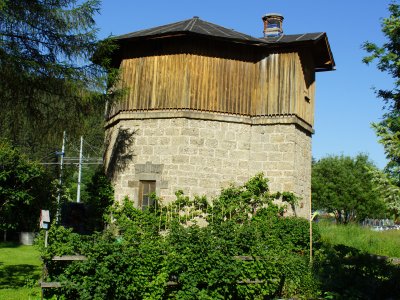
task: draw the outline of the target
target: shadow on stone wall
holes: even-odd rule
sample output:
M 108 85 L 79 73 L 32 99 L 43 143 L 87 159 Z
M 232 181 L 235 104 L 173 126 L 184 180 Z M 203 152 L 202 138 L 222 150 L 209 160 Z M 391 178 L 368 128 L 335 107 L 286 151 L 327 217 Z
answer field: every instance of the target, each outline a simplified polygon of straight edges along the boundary
M 114 144 L 111 144 L 111 135 L 108 136 L 106 140 L 106 148 L 112 147 L 111 152 L 110 158 L 109 162 L 107 166 L 106 173 L 109 178 L 114 178 L 119 173 L 124 171 L 132 160 L 135 155 L 132 146 L 134 142 L 134 138 L 138 130 L 133 130 L 129 128 L 119 127 L 117 135 Z

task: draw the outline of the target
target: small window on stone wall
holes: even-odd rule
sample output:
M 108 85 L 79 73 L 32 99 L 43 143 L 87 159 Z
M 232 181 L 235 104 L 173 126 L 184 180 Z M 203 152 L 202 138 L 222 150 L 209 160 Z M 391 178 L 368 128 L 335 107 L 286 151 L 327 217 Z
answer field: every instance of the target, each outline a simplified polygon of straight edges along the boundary
M 150 196 L 153 192 L 154 194 L 156 190 L 156 181 L 139 181 L 139 207 L 143 210 L 144 210 L 148 207 L 154 205 L 154 200 L 151 199 Z

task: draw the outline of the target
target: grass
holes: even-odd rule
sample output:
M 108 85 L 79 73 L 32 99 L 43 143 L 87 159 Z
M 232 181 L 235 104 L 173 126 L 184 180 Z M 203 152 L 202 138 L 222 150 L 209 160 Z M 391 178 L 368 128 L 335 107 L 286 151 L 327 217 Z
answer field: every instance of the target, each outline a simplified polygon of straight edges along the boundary
M 41 262 L 39 258 L 39 253 L 35 247 L 31 246 L 25 246 L 13 243 L 0 243 L 0 299 L 17 300 L 32 299 L 40 299 L 40 288 L 38 285 L 38 281 L 41 275 Z
M 377 232 L 371 230 L 367 228 L 356 225 L 348 224 L 350 225 L 337 225 L 322 221 L 317 224 L 322 237 L 323 241 L 336 245 L 341 244 L 351 247 L 353 247 L 371 254 L 400 258 L 400 230 L 392 230 Z

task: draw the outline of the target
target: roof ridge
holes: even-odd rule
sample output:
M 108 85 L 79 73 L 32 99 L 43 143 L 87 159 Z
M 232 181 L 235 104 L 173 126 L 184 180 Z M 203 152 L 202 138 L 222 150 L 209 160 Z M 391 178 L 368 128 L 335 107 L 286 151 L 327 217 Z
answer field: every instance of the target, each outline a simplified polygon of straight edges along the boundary
M 207 22 L 208 23 L 209 23 L 209 26 L 218 31 L 224 35 L 228 36 L 228 34 L 219 28 L 217 27 L 221 27 L 223 26 L 219 26 L 215 24 L 214 24 Z
M 191 31 L 191 29 L 192 29 L 194 25 L 196 20 L 193 18 L 189 19 L 184 21 L 184 22 L 188 21 L 187 25 L 183 28 L 183 31 L 187 31 L 185 30 Z
M 229 39 L 236 40 L 241 40 L 251 42 L 260 42 L 260 39 L 225 27 L 220 25 L 205 21 L 196 16 L 195 17 L 181 21 L 168 24 L 134 32 L 133 32 L 115 37 L 117 39 L 122 40 L 131 38 L 135 38 L 147 36 L 160 35 L 175 32 L 188 32 L 196 34 L 205 35 Z
M 297 38 L 295 39 L 298 40 L 302 38 L 307 34 L 305 33 L 303 34 L 302 34 Z
M 315 38 L 318 39 L 322 36 L 326 34 L 325 32 L 320 32 L 320 34 Z
M 189 30 L 191 31 L 195 25 L 196 23 L 199 19 L 200 18 L 194 18 L 196 17 L 192 18 L 192 25 Z
M 193 18 L 189 19 L 188 19 L 171 23 L 169 24 L 156 26 L 151 28 L 143 29 L 136 31 L 116 36 L 114 38 L 120 39 L 127 38 L 133 35 L 139 35 L 144 32 L 148 33 L 146 34 L 148 35 L 154 32 L 155 32 L 161 28 L 168 29 L 183 23 L 193 20 Z

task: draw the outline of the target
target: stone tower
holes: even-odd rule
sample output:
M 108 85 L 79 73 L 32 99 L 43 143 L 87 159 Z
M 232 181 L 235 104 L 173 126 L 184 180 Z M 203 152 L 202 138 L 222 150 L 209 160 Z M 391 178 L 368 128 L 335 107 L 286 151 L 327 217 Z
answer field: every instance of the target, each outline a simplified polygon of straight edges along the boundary
M 333 70 L 335 65 L 326 34 L 316 33 L 285 35 L 282 30 L 283 17 L 277 14 L 263 16 L 265 37 L 256 38 L 202 20 L 197 17 L 179 22 L 115 37 L 120 48 L 113 55 L 114 64 L 121 69 L 120 87 L 124 92 L 122 99 L 109 107 L 106 128 L 106 147 L 105 160 L 106 170 L 114 182 L 117 201 L 128 195 L 140 207 L 151 205 L 148 194 L 154 191 L 166 201 L 175 200 L 175 191 L 179 189 L 191 196 L 205 194 L 211 197 L 219 192 L 221 188 L 231 183 L 243 183 L 261 170 L 269 178 L 271 191 L 291 191 L 303 198 L 296 210 L 298 215 L 308 217 L 310 205 L 311 183 L 311 136 L 313 132 L 315 77 L 315 72 Z

